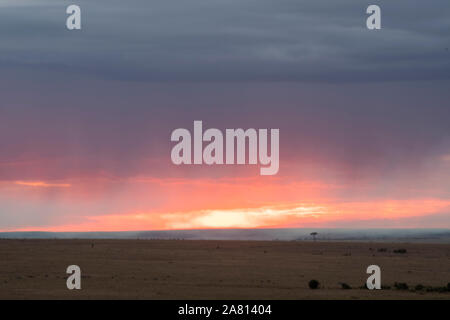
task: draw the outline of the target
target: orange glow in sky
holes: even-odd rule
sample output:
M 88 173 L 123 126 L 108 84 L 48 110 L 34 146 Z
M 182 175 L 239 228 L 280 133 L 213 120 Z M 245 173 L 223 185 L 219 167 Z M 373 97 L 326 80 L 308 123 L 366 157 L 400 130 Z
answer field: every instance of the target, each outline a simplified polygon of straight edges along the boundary
M 261 183 L 262 177 L 256 178 L 224 179 L 215 181 L 206 179 L 192 181 L 181 179 L 152 179 L 138 178 L 120 182 L 119 192 L 112 181 L 90 181 L 92 192 L 85 192 L 89 185 L 87 181 L 67 183 L 32 182 L 14 182 L 15 188 L 9 190 L 14 197 L 25 197 L 32 200 L 36 209 L 42 204 L 42 200 L 49 196 L 49 187 L 63 187 L 61 190 L 55 188 L 50 194 L 57 192 L 60 204 L 56 209 L 73 222 L 48 223 L 42 226 L 32 225 L 2 231 L 126 231 L 217 228 L 273 228 L 296 227 L 315 227 L 339 225 L 358 225 L 367 221 L 385 221 L 387 225 L 398 220 L 436 214 L 449 209 L 450 201 L 432 198 L 412 199 L 386 199 L 359 201 L 349 200 L 345 201 L 329 195 L 341 189 L 339 186 L 313 182 L 288 182 L 273 178 Z M 300 193 L 306 201 L 296 202 Z M 406 227 L 421 227 L 418 223 L 406 225 Z M 2 185 L 5 190 L 13 185 Z M 160 197 L 155 200 L 152 195 Z
M 129 231 L 222 228 L 273 228 L 330 227 L 359 228 L 370 227 L 409 227 L 413 228 L 432 227 L 438 228 L 447 226 L 450 201 L 446 193 L 448 160 L 440 158 L 445 167 L 432 167 L 435 172 L 419 183 L 413 183 L 406 178 L 387 185 L 383 182 L 366 180 L 346 181 L 328 176 L 315 177 L 299 176 L 294 166 L 285 165 L 286 174 L 273 176 L 243 175 L 232 177 L 204 178 L 160 178 L 148 176 L 118 177 L 101 173 L 89 176 L 55 180 L 16 180 L 0 182 L 0 200 L 5 211 L 20 222 L 14 225 L 1 227 L 0 231 Z

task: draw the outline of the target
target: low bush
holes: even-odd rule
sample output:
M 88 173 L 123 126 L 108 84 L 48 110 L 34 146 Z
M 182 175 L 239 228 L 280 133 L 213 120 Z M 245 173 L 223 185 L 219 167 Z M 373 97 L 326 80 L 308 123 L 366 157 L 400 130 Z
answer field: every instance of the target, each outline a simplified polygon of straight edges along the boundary
M 308 284 L 310 289 L 318 289 L 320 285 L 320 283 L 316 280 L 312 279 L 314 280 L 310 280 Z
M 405 283 L 401 283 L 395 282 L 394 287 L 398 290 L 408 290 L 409 288 L 407 284 Z
M 419 284 L 415 286 L 415 291 L 421 291 L 425 289 L 425 287 L 423 285 Z
M 433 292 L 444 293 L 449 291 L 447 286 L 442 286 L 444 287 L 427 287 L 426 290 L 428 292 Z
M 351 286 L 346 283 L 340 283 L 342 289 L 347 290 L 352 289 Z

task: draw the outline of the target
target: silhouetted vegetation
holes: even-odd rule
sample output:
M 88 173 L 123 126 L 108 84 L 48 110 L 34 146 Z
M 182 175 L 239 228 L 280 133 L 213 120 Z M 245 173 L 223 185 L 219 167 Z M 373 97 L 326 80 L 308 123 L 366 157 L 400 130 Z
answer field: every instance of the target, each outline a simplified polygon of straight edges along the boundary
M 310 289 L 318 289 L 320 285 L 320 283 L 316 280 L 312 279 L 314 280 L 310 280 L 308 284 Z
M 351 286 L 346 283 L 340 283 L 342 289 L 347 290 L 352 289 Z
M 426 290 L 428 292 L 436 292 L 441 293 L 450 292 L 448 284 L 446 285 L 448 286 L 436 287 L 427 287 Z
M 425 289 L 425 286 L 424 286 L 420 284 L 419 284 L 415 286 L 415 291 L 421 291 Z
M 399 284 L 399 282 L 395 282 L 394 285 L 394 287 L 398 290 L 408 290 L 409 288 L 407 284 L 407 283 L 400 282 Z
M 387 252 L 387 248 L 380 248 L 376 251 L 381 252 Z
M 393 250 L 393 252 L 399 254 L 403 254 L 407 253 L 407 250 L 402 248 L 403 249 L 399 249 Z

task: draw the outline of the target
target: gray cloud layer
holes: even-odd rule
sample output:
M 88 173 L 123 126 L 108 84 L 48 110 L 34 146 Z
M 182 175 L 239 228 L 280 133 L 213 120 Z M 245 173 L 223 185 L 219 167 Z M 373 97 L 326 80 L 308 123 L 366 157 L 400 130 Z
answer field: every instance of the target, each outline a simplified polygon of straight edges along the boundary
M 450 2 L 446 0 L 421 1 L 417 0 L 387 1 L 376 1 L 382 8 L 382 31 L 368 31 L 365 26 L 367 3 L 353 0 L 332 1 L 264 0 L 194 0 L 184 1 L 142 0 L 122 1 L 116 0 L 76 1 L 82 8 L 83 28 L 81 32 L 70 32 L 65 29 L 65 7 L 73 1 L 5 1 L 0 8 L 0 68 L 16 66 L 50 68 L 93 74 L 114 79 L 152 81 L 181 80 L 235 81 L 250 80 L 266 81 L 281 80 L 308 81 L 362 81 L 450 79 L 450 73 Z

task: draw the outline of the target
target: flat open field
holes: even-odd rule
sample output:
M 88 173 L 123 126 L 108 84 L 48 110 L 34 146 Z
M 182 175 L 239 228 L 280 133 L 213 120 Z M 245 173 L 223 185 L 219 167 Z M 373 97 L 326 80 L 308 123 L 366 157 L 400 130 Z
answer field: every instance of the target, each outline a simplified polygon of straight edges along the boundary
M 428 244 L 332 242 L 229 241 L 147 240 L 0 240 L 0 299 L 450 299 L 450 292 L 445 293 L 394 289 L 394 282 L 405 282 L 412 288 L 419 284 L 436 287 L 446 286 L 450 279 L 450 244 Z M 382 285 L 391 289 L 373 290 L 361 289 L 367 279 L 366 268 L 372 264 L 380 265 Z M 73 264 L 80 266 L 82 273 L 82 289 L 69 291 L 66 287 L 66 267 Z M 321 284 L 321 289 L 309 290 L 308 281 L 316 278 Z M 346 282 L 353 289 L 345 290 L 341 289 L 340 282 Z M 394 249 L 407 249 L 406 253 L 393 253 Z

